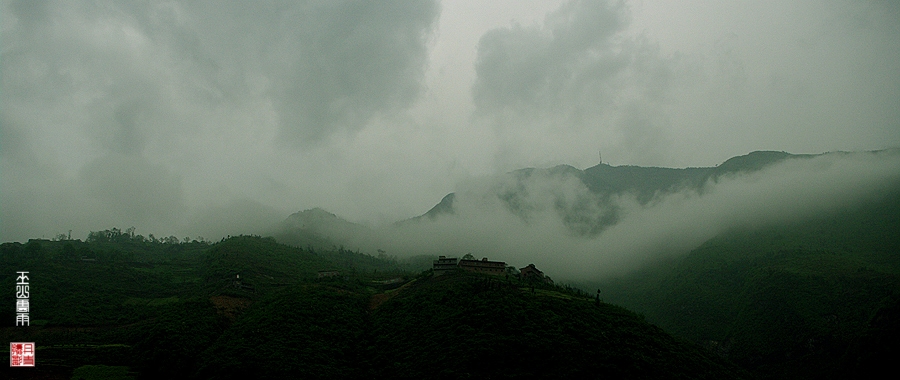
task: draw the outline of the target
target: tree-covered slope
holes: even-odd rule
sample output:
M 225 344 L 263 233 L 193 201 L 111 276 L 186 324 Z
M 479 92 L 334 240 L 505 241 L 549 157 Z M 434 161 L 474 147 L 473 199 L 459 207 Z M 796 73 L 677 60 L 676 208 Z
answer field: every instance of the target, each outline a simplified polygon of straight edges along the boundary
M 502 279 L 458 274 L 422 280 L 382 305 L 372 315 L 373 346 L 379 351 L 373 356 L 376 377 L 383 378 L 655 378 L 733 378 L 742 376 L 742 372 L 705 353 L 697 347 L 681 342 L 627 310 L 553 288 L 531 289 Z
M 204 242 L 150 241 L 130 235 L 126 238 L 57 241 L 33 240 L 26 244 L 5 243 L 0 246 L 0 280 L 13 285 L 17 271 L 28 271 L 30 279 L 30 326 L 14 326 L 14 308 L 1 311 L 0 338 L 10 341 L 37 342 L 38 368 L 31 372 L 15 371 L 14 378 L 68 378 L 75 373 L 80 376 L 93 373 L 128 373 L 146 378 L 178 378 L 192 375 L 200 366 L 201 354 L 210 348 L 234 326 L 247 319 L 270 318 L 247 312 L 261 307 L 296 312 L 305 308 L 281 307 L 278 302 L 293 301 L 291 289 L 319 282 L 316 272 L 320 270 L 339 270 L 341 282 L 347 276 L 353 276 L 353 282 L 397 277 L 402 271 L 391 261 L 344 250 L 313 252 L 279 244 L 272 239 L 255 236 L 237 236 L 212 244 Z M 0 301 L 15 306 L 15 291 L 0 294 Z M 286 325 L 277 320 L 272 330 L 279 334 Z M 312 309 L 318 319 L 330 315 L 324 310 Z M 374 268 L 380 269 L 380 273 L 372 274 Z M 365 308 L 354 306 L 358 313 Z
M 684 257 L 670 260 L 600 285 L 607 300 L 643 313 L 652 321 L 672 333 L 702 344 L 763 375 L 782 377 L 825 377 L 846 369 L 847 362 L 840 361 L 850 347 L 865 351 L 864 336 L 869 334 L 879 310 L 892 304 L 900 292 L 900 208 L 900 192 L 896 188 L 869 203 L 846 207 L 828 215 L 782 224 L 733 229 L 710 240 Z
M 679 341 L 624 309 L 596 301 L 581 294 L 550 286 L 538 286 L 535 290 L 517 281 L 462 273 L 433 277 L 428 272 L 414 281 L 388 294 L 389 299 L 382 303 L 369 302 L 370 298 L 380 296 L 359 282 L 339 280 L 286 287 L 261 299 L 252 306 L 203 353 L 195 375 L 199 378 L 233 379 L 250 376 L 272 378 L 531 378 L 558 377 L 577 378 L 610 376 L 632 378 L 742 378 L 744 372 L 696 346 Z
M 362 288 L 350 285 L 342 280 L 318 284 L 299 284 L 280 289 L 260 299 L 199 356 L 201 361 L 197 368 L 195 378 L 223 379 L 268 378 L 300 378 L 304 379 L 361 378 L 369 370 L 362 364 L 367 362 L 365 353 L 368 322 L 367 315 L 369 294 Z
M 101 376 L 149 378 L 423 378 L 592 377 L 608 375 L 636 378 L 681 377 L 740 377 L 742 372 L 696 347 L 677 340 L 629 311 L 588 298 L 583 292 L 545 284 L 532 288 L 519 280 L 461 273 L 434 278 L 428 270 L 414 279 L 394 262 L 350 251 L 310 252 L 256 236 L 238 236 L 213 244 L 107 241 L 34 241 L 25 245 L 14 243 L 0 245 L 0 263 L 6 280 L 19 269 L 30 271 L 33 297 L 31 326 L 12 327 L 13 315 L 6 313 L 8 323 L 0 328 L 0 337 L 7 340 L 37 342 L 40 370 L 14 373 L 15 377 L 59 378 Z M 317 279 L 316 271 L 338 269 L 340 276 Z M 121 252 L 140 249 L 142 261 L 130 261 Z M 11 292 L 2 298 L 12 305 Z
M 557 184 L 561 188 L 572 185 L 566 182 L 573 179 L 582 185 L 592 195 L 572 202 L 556 194 L 550 194 L 555 198 L 553 204 L 559 217 L 575 234 L 595 236 L 619 221 L 619 206 L 610 199 L 617 196 L 631 196 L 640 204 L 646 204 L 658 197 L 686 190 L 702 192 L 707 182 L 714 182 L 725 176 L 750 173 L 761 170 L 785 160 L 814 157 L 810 155 L 796 155 L 783 152 L 757 151 L 742 156 L 734 157 L 715 167 L 673 168 L 630 166 L 614 166 L 603 163 L 581 170 L 568 165 L 560 165 L 550 168 L 524 168 L 507 173 L 496 179 L 502 185 L 494 187 L 496 194 L 492 194 L 501 200 L 512 213 L 527 219 L 529 204 L 527 200 L 532 194 L 534 181 Z M 425 214 L 397 223 L 402 225 L 414 222 L 433 220 L 439 216 L 455 214 L 456 193 L 450 193 Z M 605 209 L 604 213 L 594 215 L 585 211 L 598 207 Z

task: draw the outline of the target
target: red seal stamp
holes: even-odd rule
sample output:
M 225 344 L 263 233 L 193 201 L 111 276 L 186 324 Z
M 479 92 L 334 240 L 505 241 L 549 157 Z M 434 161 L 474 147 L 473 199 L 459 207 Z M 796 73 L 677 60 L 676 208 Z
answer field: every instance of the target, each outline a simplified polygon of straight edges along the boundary
M 35 367 L 35 346 L 34 342 L 12 342 L 10 345 L 10 367 Z

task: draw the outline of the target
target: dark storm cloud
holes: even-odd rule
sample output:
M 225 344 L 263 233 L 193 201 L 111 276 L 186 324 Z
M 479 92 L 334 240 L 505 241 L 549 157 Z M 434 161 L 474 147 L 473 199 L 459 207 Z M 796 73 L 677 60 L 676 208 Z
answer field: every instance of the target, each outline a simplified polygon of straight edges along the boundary
M 625 2 L 601 1 L 572 1 L 547 15 L 542 26 L 514 26 L 488 31 L 479 41 L 476 67 L 477 79 L 472 89 L 477 117 L 502 133 L 542 134 L 552 141 L 567 133 L 584 136 L 588 140 L 595 140 L 593 149 L 617 145 L 624 150 L 641 150 L 654 159 L 663 158 L 666 118 L 662 111 L 668 96 L 673 74 L 682 68 L 677 59 L 661 57 L 656 46 L 643 39 L 623 34 L 629 24 L 630 14 Z
M 547 14 L 542 23 L 516 24 L 487 31 L 479 41 L 475 68 L 477 76 L 471 90 L 475 108 L 475 123 L 498 136 L 498 156 L 509 161 L 544 167 L 549 163 L 528 159 L 534 156 L 549 156 L 564 149 L 582 157 L 595 157 L 598 150 L 618 162 L 641 165 L 684 166 L 718 163 L 732 156 L 760 149 L 816 153 L 833 150 L 852 150 L 894 147 L 900 137 L 899 108 L 890 104 L 900 91 L 897 73 L 900 24 L 892 15 L 896 9 L 881 2 L 779 2 L 775 1 L 654 3 L 646 2 L 572 1 Z M 510 170 L 523 164 L 501 166 Z M 551 164 L 573 163 L 572 159 Z
M 394 112 L 409 105 L 420 93 L 427 55 L 426 45 L 439 12 L 436 1 L 382 2 L 337 1 L 307 2 L 285 1 L 248 5 L 243 3 L 187 5 L 202 29 L 201 47 L 209 40 L 217 40 L 204 50 L 215 58 L 212 67 L 224 88 L 239 83 L 252 87 L 258 84 L 272 100 L 278 113 L 282 135 L 294 142 L 307 145 L 314 143 L 338 130 L 353 131 L 361 129 L 370 118 L 378 114 Z M 230 91 L 243 91 L 240 87 Z
M 476 0 L 387 2 L 337 1 L 0 1 L 0 240 L 20 240 L 74 230 L 76 237 L 93 230 L 134 225 L 144 234 L 206 236 L 242 230 L 232 213 L 247 215 L 246 231 L 259 231 L 266 217 L 320 206 L 352 221 L 388 223 L 420 214 L 467 178 L 564 163 L 581 168 L 596 165 L 600 149 L 607 163 L 675 167 L 712 165 L 760 148 L 800 153 L 887 148 L 900 143 L 900 75 L 900 22 L 892 2 L 769 0 L 649 2 L 640 1 L 480 2 Z M 127 191 L 147 198 L 147 205 L 133 204 Z
M 623 29 L 628 23 L 624 3 L 592 2 L 570 2 L 547 16 L 544 26 L 523 27 L 519 25 L 489 31 L 479 41 L 476 68 L 478 77 L 473 89 L 473 97 L 480 113 L 506 110 L 527 112 L 532 111 L 548 111 L 564 107 L 574 94 L 578 100 L 577 92 L 590 97 L 590 92 L 603 91 L 602 87 L 624 69 L 630 61 L 629 53 L 616 51 L 615 33 Z
M 280 111 L 286 116 L 282 118 L 284 132 L 293 132 L 303 138 L 319 138 L 332 128 L 360 129 L 375 113 L 395 111 L 410 104 L 419 93 L 426 57 L 426 39 L 438 13 L 437 2 L 385 3 L 347 1 L 343 3 L 329 2 L 313 11 L 305 13 L 303 19 L 294 21 L 310 25 L 302 30 L 303 35 L 294 37 L 299 53 L 298 67 L 279 81 L 287 86 L 276 89 L 284 93 Z
M 191 128 L 190 123 L 168 117 L 179 105 L 165 103 L 186 100 L 198 107 L 234 106 L 257 94 L 274 102 L 283 137 L 310 145 L 338 130 L 357 131 L 375 114 L 393 112 L 409 105 L 419 93 L 426 62 L 426 44 L 440 9 L 435 1 L 377 3 L 349 1 L 328 1 L 324 2 L 202 3 L 49 3 L 13 2 L 8 5 L 16 23 L 4 36 L 4 105 L 29 102 L 35 104 L 84 102 L 90 113 L 83 126 L 109 149 L 135 151 L 154 133 L 143 129 Z
M 63 231 L 75 224 L 84 231 L 134 223 L 142 230 L 160 229 L 157 234 L 177 233 L 178 225 L 232 204 L 237 199 L 256 196 L 245 184 L 276 180 L 258 169 L 273 166 L 268 152 L 280 149 L 308 151 L 323 147 L 330 136 L 356 133 L 374 117 L 399 112 L 417 99 L 427 62 L 427 45 L 440 9 L 436 1 L 373 2 L 339 1 L 205 2 L 137 2 L 3 1 L 1 12 L 3 19 L 0 125 L 3 173 L 4 240 L 30 238 L 22 230 Z M 43 205 L 63 199 L 85 205 L 51 212 Z M 262 214 L 272 209 L 257 203 Z

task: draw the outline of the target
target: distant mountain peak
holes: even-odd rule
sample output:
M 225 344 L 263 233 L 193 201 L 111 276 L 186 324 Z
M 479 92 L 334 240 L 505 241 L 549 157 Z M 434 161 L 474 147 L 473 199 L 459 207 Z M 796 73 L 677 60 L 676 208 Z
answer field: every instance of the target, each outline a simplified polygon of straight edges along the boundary
M 316 206 L 315 208 L 305 210 L 292 214 L 291 217 L 326 217 L 337 218 L 336 215 Z
M 810 155 L 795 155 L 781 151 L 755 151 L 745 155 L 732 157 L 716 167 L 717 173 L 730 172 L 743 172 L 760 170 L 768 166 L 782 161 L 789 158 L 813 157 Z
M 496 195 L 509 204 L 512 210 L 518 209 L 515 205 L 525 192 L 526 182 L 539 177 L 543 180 L 553 181 L 568 178 L 576 178 L 582 182 L 590 192 L 596 195 L 601 202 L 616 194 L 631 194 L 642 204 L 650 201 L 659 195 L 689 189 L 701 189 L 706 182 L 727 174 L 755 172 L 788 159 L 814 157 L 814 155 L 794 155 L 789 153 L 776 151 L 755 151 L 748 154 L 731 158 L 716 167 L 675 168 L 633 166 L 635 165 L 613 166 L 603 163 L 581 170 L 569 165 L 558 165 L 548 168 L 522 168 L 505 174 L 519 183 L 518 187 Z M 433 220 L 438 217 L 455 213 L 455 193 L 450 193 L 424 214 L 398 223 L 402 224 L 413 221 Z M 596 232 L 617 220 L 615 207 L 609 207 L 610 212 L 602 219 L 593 222 L 598 226 L 590 231 Z M 571 210 L 560 210 L 561 216 L 566 219 L 579 218 L 569 215 Z
M 336 215 L 318 207 L 305 210 L 290 215 L 285 221 L 290 227 L 304 229 L 321 226 L 324 223 L 328 224 L 341 223 L 349 223 Z
M 442 214 L 455 214 L 454 210 L 453 205 L 455 198 L 455 193 L 449 193 L 436 205 L 424 215 L 432 219 Z
M 360 245 L 352 245 L 361 242 L 374 241 L 370 228 L 363 225 L 351 222 L 321 208 L 317 207 L 292 214 L 282 222 L 280 230 L 275 234 L 278 241 L 297 246 L 330 247 L 340 245 L 352 246 L 358 249 Z

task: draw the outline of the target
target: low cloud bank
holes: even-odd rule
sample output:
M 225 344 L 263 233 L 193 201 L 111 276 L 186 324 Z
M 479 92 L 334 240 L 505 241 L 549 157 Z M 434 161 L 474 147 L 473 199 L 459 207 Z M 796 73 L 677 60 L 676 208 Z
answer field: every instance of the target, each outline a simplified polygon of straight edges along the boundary
M 659 195 L 642 205 L 630 194 L 614 195 L 604 202 L 571 173 L 532 175 L 524 181 L 513 181 L 508 178 L 474 180 L 459 186 L 454 204 L 455 213 L 378 231 L 372 243 L 394 254 L 441 254 L 460 256 L 471 252 L 474 256 L 502 260 L 519 267 L 532 263 L 558 279 L 589 279 L 625 273 L 659 258 L 685 253 L 727 229 L 799 221 L 874 200 L 900 185 L 900 154 L 896 150 L 877 153 L 831 154 L 807 158 L 790 159 L 757 172 L 727 175 L 707 182 L 700 188 Z M 578 224 L 566 223 L 563 217 L 577 211 L 576 221 L 601 220 L 613 208 L 617 209 L 618 222 L 597 235 L 578 234 Z M 515 208 L 508 201 L 513 192 Z

